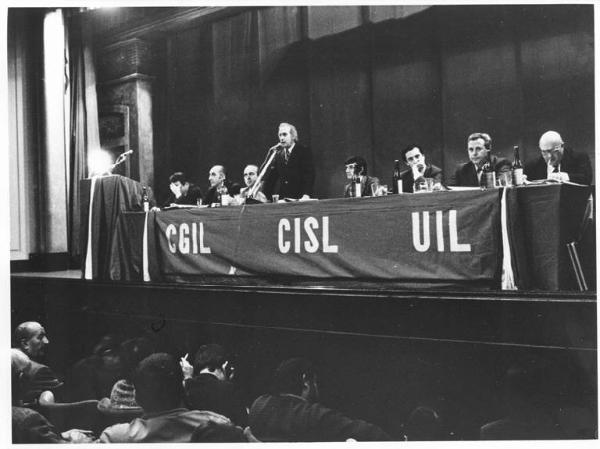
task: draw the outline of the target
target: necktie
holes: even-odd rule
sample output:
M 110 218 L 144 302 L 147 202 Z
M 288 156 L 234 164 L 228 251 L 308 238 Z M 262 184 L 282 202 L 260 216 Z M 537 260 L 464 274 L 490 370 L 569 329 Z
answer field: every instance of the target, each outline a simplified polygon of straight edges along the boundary
M 284 150 L 284 157 L 287 164 L 289 157 L 290 153 L 289 155 L 289 150 L 290 149 L 286 148 Z

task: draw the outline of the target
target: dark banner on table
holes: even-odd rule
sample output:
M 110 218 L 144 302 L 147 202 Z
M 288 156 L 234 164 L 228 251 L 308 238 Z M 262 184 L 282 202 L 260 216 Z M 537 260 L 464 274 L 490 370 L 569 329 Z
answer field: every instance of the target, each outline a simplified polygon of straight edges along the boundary
M 423 281 L 476 281 L 497 279 L 501 263 L 500 212 L 499 190 L 479 191 L 451 192 L 355 199 L 346 199 L 210 209 L 197 209 L 152 213 L 157 254 L 150 254 L 149 265 L 158 264 L 160 273 L 166 276 L 180 276 L 204 274 L 232 275 L 237 274 L 292 275 L 316 277 L 371 278 Z

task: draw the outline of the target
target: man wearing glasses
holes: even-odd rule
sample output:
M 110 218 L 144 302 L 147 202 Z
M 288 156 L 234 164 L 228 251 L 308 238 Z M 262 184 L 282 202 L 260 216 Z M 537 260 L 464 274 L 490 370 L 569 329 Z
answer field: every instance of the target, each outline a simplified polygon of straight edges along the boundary
M 583 153 L 577 153 L 568 148 L 565 148 L 564 143 L 559 133 L 554 131 L 547 131 L 541 137 L 539 141 L 540 157 L 525 165 L 525 172 L 529 180 L 534 180 L 547 179 L 562 182 L 568 181 L 581 184 L 588 185 L 592 183 L 592 169 L 590 160 L 587 154 Z

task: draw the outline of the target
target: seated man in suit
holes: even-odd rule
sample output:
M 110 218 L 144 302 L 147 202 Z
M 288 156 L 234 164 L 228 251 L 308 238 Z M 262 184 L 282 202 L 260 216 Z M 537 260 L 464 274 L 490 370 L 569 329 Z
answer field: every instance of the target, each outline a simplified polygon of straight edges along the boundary
M 253 436 L 261 441 L 312 442 L 345 441 L 350 439 L 368 441 L 389 440 L 390 436 L 377 426 L 358 419 L 349 418 L 334 410 L 327 408 L 319 403 L 319 394 L 314 367 L 309 360 L 302 358 L 292 358 L 280 364 L 275 373 L 272 393 L 261 396 L 255 400 L 250 410 L 249 419 L 250 430 Z
M 574 152 L 569 148 L 564 148 L 564 143 L 559 133 L 552 131 L 547 131 L 541 137 L 539 141 L 539 147 L 541 152 L 540 156 L 533 161 L 527 163 L 524 170 L 529 180 L 551 179 L 558 181 L 569 181 L 587 185 L 591 184 L 593 175 L 591 163 L 587 154 Z
M 17 444 L 65 443 L 86 443 L 92 440 L 85 431 L 71 430 L 59 435 L 55 428 L 43 415 L 32 409 L 24 406 L 24 397 L 27 393 L 30 381 L 28 372 L 32 363 L 28 356 L 23 352 L 13 348 L 11 352 L 11 382 L 12 414 L 12 443 Z
M 508 173 L 511 169 L 511 162 L 505 159 L 490 155 L 492 139 L 487 133 L 473 133 L 468 138 L 468 153 L 470 161 L 459 166 L 455 172 L 449 184 L 453 186 L 459 186 L 476 187 L 480 186 L 482 170 L 485 164 L 489 163 L 491 168 L 496 174 L 496 178 L 499 178 L 501 174 Z
M 345 161 L 345 171 L 347 179 L 350 181 L 345 187 L 344 197 L 349 197 L 353 196 L 352 183 L 353 177 L 357 175 L 360 177 L 361 189 L 361 197 L 368 196 L 372 196 L 372 185 L 377 183 L 375 179 L 367 175 L 367 163 L 365 159 L 359 156 L 352 156 Z
M 244 182 L 247 186 L 240 190 L 240 196 L 244 198 L 248 198 L 248 194 L 256 182 L 258 175 L 258 166 L 250 164 L 245 167 L 243 172 Z M 252 198 L 263 203 L 268 201 L 266 197 L 262 191 L 262 181 L 261 184 L 257 189 L 253 195 Z
M 264 194 L 271 200 L 273 194 L 278 194 L 281 199 L 290 198 L 304 200 L 309 199 L 313 192 L 313 186 L 315 175 L 315 170 L 311 152 L 309 147 L 303 145 L 298 142 L 298 133 L 295 127 L 288 123 L 280 123 L 278 133 L 279 143 L 271 149 L 277 152 L 264 177 Z
M 171 194 L 162 207 L 167 207 L 173 204 L 181 204 L 190 205 L 188 204 L 197 205 L 198 200 L 202 198 L 202 192 L 200 188 L 194 184 L 188 182 L 186 175 L 182 172 L 174 172 L 169 178 Z
M 165 353 L 155 353 L 142 360 L 136 369 L 133 378 L 133 382 L 135 389 L 135 400 L 144 409 L 144 415 L 140 418 L 135 418 L 129 423 L 114 425 L 105 429 L 98 440 L 103 443 L 142 443 L 189 442 L 194 431 L 199 427 L 207 426 L 211 422 L 227 425 L 232 425 L 228 418 L 210 411 L 191 410 L 181 407 L 182 401 L 183 380 L 180 368 L 173 357 Z
M 425 156 L 420 146 L 412 144 L 405 148 L 402 152 L 405 163 L 408 165 L 409 169 L 401 172 L 400 177 L 402 179 L 403 193 L 413 193 L 415 181 L 421 180 L 425 178 L 433 178 L 435 182 L 442 183 L 442 169 L 434 165 L 425 163 Z
M 209 181 L 210 187 L 201 204 L 207 205 L 211 205 L 215 203 L 218 203 L 219 195 L 223 196 L 232 197 L 240 193 L 240 185 L 229 180 L 227 178 L 226 168 L 222 165 L 214 165 L 209 172 Z
M 213 411 L 227 417 L 236 425 L 243 426 L 247 425 L 247 410 L 239 390 L 233 381 L 234 369 L 227 357 L 224 348 L 217 344 L 208 344 L 200 347 L 195 354 L 193 367 L 184 356 L 180 362 L 184 379 L 185 402 L 190 409 L 207 410 Z

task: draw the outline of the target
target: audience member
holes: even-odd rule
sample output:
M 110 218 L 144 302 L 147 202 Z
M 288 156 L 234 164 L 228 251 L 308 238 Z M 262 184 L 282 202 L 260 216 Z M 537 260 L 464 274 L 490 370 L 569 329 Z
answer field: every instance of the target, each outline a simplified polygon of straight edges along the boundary
M 280 123 L 278 131 L 279 144 L 273 148 L 277 153 L 270 165 L 264 178 L 264 194 L 271 200 L 273 194 L 278 194 L 281 199 L 288 198 L 305 200 L 310 198 L 313 192 L 313 185 L 315 177 L 315 170 L 311 152 L 309 147 L 303 145 L 298 142 L 298 133 L 295 127 L 288 123 Z
M 581 184 L 589 185 L 592 181 L 592 168 L 590 160 L 587 154 L 575 152 L 569 148 L 565 148 L 561 135 L 557 132 L 553 131 L 547 131 L 539 139 L 540 156 L 534 160 L 527 163 L 524 170 L 529 180 L 549 179 L 559 181 L 569 181 Z
M 104 335 L 94 347 L 91 355 L 80 360 L 74 364 L 67 379 L 67 393 L 69 401 L 77 401 L 89 399 L 100 399 L 110 395 L 112 388 L 116 381 L 122 378 L 122 365 L 120 355 L 120 344 L 118 339 L 112 335 Z
M 372 187 L 373 184 L 377 185 L 375 180 L 367 174 L 368 169 L 366 160 L 359 156 L 351 156 L 344 162 L 345 166 L 345 171 L 346 177 L 350 182 L 345 186 L 344 197 L 357 196 L 353 194 L 353 185 L 352 181 L 355 176 L 359 176 L 361 187 L 361 197 L 369 196 L 373 196 Z
M 200 426 L 194 430 L 190 441 L 194 443 L 217 443 L 228 442 L 233 443 L 248 442 L 243 430 L 239 427 L 226 424 L 222 424 L 211 421 L 204 426 Z
M 38 444 L 47 443 L 90 442 L 91 438 L 83 432 L 78 430 L 73 430 L 63 433 L 62 435 L 58 434 L 54 426 L 42 415 L 36 411 L 30 408 L 24 407 L 24 395 L 30 387 L 27 372 L 30 368 L 31 361 L 25 353 L 19 350 L 13 349 L 11 352 L 11 387 L 12 409 L 12 440 L 13 444 Z
M 401 172 L 400 176 L 402 183 L 403 193 L 413 193 L 415 182 L 424 181 L 425 178 L 432 178 L 436 182 L 442 184 L 442 169 L 434 165 L 426 163 L 425 159 L 425 155 L 420 146 L 412 144 L 404 148 L 402 152 L 404 160 L 409 169 Z
M 133 380 L 133 375 L 139 362 L 153 353 L 154 348 L 149 339 L 142 337 L 127 340 L 121 343 L 119 351 L 123 375 L 123 378 L 117 381 L 112 388 L 110 398 L 106 397 L 99 401 L 98 406 L 99 411 L 115 420 L 130 418 L 143 414 L 143 410 L 137 403 L 135 399 Z
M 319 397 L 316 375 L 312 363 L 304 358 L 294 358 L 282 362 L 275 372 L 272 394 L 263 395 L 255 400 L 250 410 L 249 421 L 252 434 L 261 441 L 286 441 L 290 442 L 331 441 L 344 441 L 349 439 L 370 441 L 371 440 L 390 440 L 389 436 L 380 428 L 364 421 L 349 418 L 318 403 Z
M 549 407 L 545 405 L 546 399 L 542 382 L 543 374 L 538 366 L 532 363 L 525 365 L 514 365 L 507 370 L 504 380 L 504 392 L 503 397 L 506 402 L 506 406 L 508 413 L 506 417 L 484 425 L 480 430 L 480 436 L 482 440 L 518 440 L 541 439 L 554 439 L 562 437 L 561 431 L 553 416 Z
M 200 347 L 195 355 L 193 368 L 184 356 L 180 362 L 183 371 L 185 391 L 185 402 L 190 409 L 209 410 L 228 417 L 236 425 L 243 426 L 247 425 L 247 410 L 242 399 L 233 382 L 234 368 L 227 358 L 224 348 L 217 344 L 208 344 Z
M 50 343 L 44 328 L 39 322 L 30 321 L 19 324 L 16 329 L 15 328 L 13 347 L 18 349 L 25 353 L 31 360 L 38 361 L 42 361 L 45 354 L 46 346 Z
M 412 411 L 404 427 L 405 436 L 407 441 L 435 441 L 443 439 L 441 419 L 436 411 L 428 407 L 423 406 L 419 406 Z
M 225 167 L 221 165 L 214 165 L 209 172 L 209 181 L 210 187 L 203 199 L 202 204 L 207 205 L 211 205 L 218 202 L 219 196 L 220 195 L 230 199 L 235 195 L 240 194 L 240 188 L 239 184 L 232 182 L 228 179 Z M 227 201 L 225 201 L 226 205 Z
M 117 424 L 104 430 L 98 441 L 105 443 L 132 443 L 189 442 L 194 431 L 200 426 L 205 426 L 211 421 L 221 424 L 232 424 L 228 418 L 210 411 L 189 410 L 181 407 L 183 386 L 181 370 L 174 358 L 166 353 L 157 353 L 149 356 L 140 362 L 134 373 L 133 380 L 136 401 L 144 410 L 144 415 L 140 418 L 136 418 L 126 424 Z
M 508 160 L 491 155 L 492 139 L 487 133 L 473 133 L 468 138 L 468 153 L 470 161 L 459 166 L 455 172 L 449 185 L 458 186 L 479 187 L 484 166 L 488 164 L 493 172 L 495 172 L 497 178 L 504 173 L 508 173 L 511 168 L 511 164 Z
M 251 164 L 245 167 L 243 173 L 244 180 L 246 187 L 242 188 L 240 192 L 241 197 L 248 199 L 250 191 L 256 183 L 258 175 L 258 166 Z M 256 190 L 252 196 L 252 199 L 264 203 L 268 201 L 266 197 L 262 191 L 262 182 L 260 182 L 260 186 L 258 186 Z
M 201 189 L 196 185 L 189 182 L 186 176 L 183 172 L 174 172 L 169 178 L 171 193 L 162 207 L 167 207 L 174 204 L 189 205 L 196 205 L 203 195 Z

